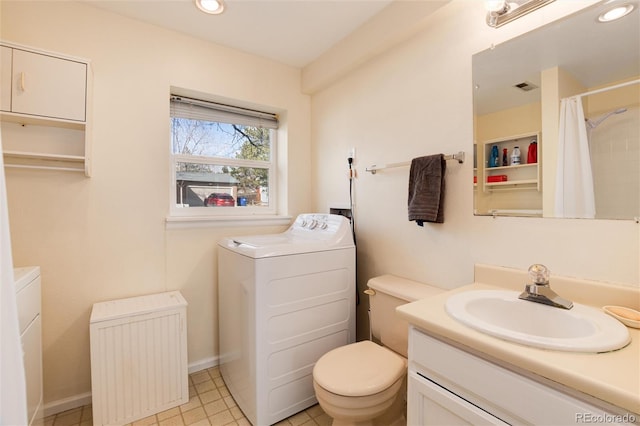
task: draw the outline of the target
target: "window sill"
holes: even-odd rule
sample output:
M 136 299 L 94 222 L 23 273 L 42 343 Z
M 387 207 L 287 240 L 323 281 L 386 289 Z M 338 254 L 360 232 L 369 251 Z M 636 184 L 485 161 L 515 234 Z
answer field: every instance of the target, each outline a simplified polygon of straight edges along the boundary
M 246 226 L 267 226 L 290 225 L 292 216 L 221 216 L 217 217 L 205 216 L 168 216 L 166 219 L 166 229 L 198 228 L 207 227 L 223 227 Z

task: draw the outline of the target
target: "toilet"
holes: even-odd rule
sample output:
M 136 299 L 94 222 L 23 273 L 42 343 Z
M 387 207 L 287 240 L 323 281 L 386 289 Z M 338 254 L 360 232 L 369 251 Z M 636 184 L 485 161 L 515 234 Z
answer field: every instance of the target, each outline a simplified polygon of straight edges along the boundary
M 406 424 L 406 386 L 408 335 L 408 323 L 396 316 L 395 307 L 438 294 L 445 290 L 391 275 L 383 275 L 369 280 L 367 293 L 370 299 L 370 317 L 372 341 L 362 341 L 334 349 L 326 353 L 317 361 L 313 370 L 313 384 L 317 400 L 325 412 L 333 418 L 333 426 L 357 425 L 386 426 L 398 426 Z

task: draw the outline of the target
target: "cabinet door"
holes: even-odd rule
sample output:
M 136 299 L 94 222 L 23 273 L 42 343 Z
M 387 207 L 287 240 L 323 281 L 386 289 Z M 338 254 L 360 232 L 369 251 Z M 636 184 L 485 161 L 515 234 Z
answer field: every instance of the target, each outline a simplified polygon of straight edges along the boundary
M 448 425 L 452 426 L 463 425 L 508 425 L 505 422 L 441 387 L 413 372 L 409 372 L 407 425 Z
M 24 354 L 24 362 L 26 386 L 27 410 L 29 424 L 35 424 L 38 419 L 43 396 L 42 365 L 41 324 L 41 317 L 39 314 L 21 336 Z
M 65 59 L 14 49 L 13 53 L 12 112 L 63 119 L 79 121 L 85 121 L 85 108 L 87 68 L 86 64 Z
M 12 55 L 12 49 L 4 46 L 0 46 L 0 110 L 5 111 L 10 111 L 11 107 L 11 77 Z

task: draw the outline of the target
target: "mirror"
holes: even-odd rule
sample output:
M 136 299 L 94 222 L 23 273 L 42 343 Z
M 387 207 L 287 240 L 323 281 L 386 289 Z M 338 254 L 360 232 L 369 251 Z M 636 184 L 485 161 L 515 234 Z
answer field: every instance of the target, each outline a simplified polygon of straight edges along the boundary
M 560 103 L 563 98 L 581 95 L 588 138 L 588 156 L 593 178 L 596 219 L 632 219 L 640 217 L 640 86 L 640 21 L 639 0 L 623 2 L 636 6 L 631 13 L 616 21 L 604 23 L 598 22 L 598 16 L 620 2 L 612 1 L 600 3 L 477 54 L 473 55 L 474 142 L 474 214 L 479 215 L 495 215 L 557 217 L 555 204 L 563 202 L 561 196 L 556 200 Z M 566 156 L 562 172 L 570 158 Z

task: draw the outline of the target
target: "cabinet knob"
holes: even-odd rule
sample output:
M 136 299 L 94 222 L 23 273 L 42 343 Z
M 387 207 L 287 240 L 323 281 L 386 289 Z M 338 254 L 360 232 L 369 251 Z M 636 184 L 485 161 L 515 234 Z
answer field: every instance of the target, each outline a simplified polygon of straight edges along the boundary
M 22 72 L 20 74 L 20 90 L 24 92 L 25 90 L 25 74 L 26 73 Z

